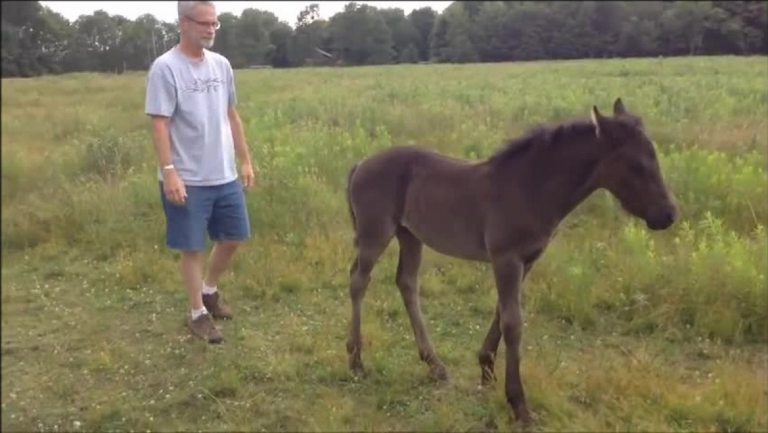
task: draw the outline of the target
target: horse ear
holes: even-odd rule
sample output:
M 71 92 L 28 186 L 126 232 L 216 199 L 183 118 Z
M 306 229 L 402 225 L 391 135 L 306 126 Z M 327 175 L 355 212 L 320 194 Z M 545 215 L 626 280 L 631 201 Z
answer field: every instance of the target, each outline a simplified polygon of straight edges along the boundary
M 602 126 L 604 123 L 604 116 L 600 112 L 597 107 L 593 105 L 591 113 L 591 120 L 595 127 L 596 136 L 600 138 L 602 131 Z
M 623 102 L 620 97 L 615 100 L 613 108 L 614 116 L 624 115 L 627 112 Z

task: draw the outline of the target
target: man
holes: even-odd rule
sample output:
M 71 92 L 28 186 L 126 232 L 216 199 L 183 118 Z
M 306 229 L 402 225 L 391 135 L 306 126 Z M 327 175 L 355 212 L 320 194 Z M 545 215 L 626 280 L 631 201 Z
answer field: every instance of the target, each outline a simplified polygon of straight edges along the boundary
M 183 283 L 188 293 L 191 310 L 188 326 L 193 334 L 212 343 L 222 343 L 223 337 L 212 318 L 232 318 L 232 312 L 223 303 L 217 288 L 218 279 L 229 264 L 239 245 L 250 236 L 250 225 L 243 191 L 255 183 L 254 170 L 245 141 L 242 123 L 235 107 L 236 95 L 233 70 L 225 57 L 208 50 L 214 44 L 215 32 L 219 26 L 215 6 L 209 1 L 179 1 L 178 8 L 180 43 L 156 59 L 149 70 L 147 82 L 145 111 L 151 118 L 153 139 L 159 162 L 159 178 L 161 199 L 166 219 L 166 245 L 181 252 L 180 269 Z M 214 243 L 208 262 L 207 273 L 203 279 L 202 265 L 206 241 L 206 231 Z M 240 162 L 240 180 L 235 166 L 235 152 Z

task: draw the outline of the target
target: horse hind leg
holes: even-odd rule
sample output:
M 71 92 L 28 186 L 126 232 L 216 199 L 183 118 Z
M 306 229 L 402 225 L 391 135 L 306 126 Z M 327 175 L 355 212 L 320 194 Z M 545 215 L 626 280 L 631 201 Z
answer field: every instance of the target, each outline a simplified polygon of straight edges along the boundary
M 364 374 L 365 370 L 362 361 L 362 347 L 361 316 L 362 302 L 370 282 L 372 269 L 394 236 L 394 227 L 389 228 L 382 225 L 376 236 L 357 234 L 357 254 L 350 268 L 350 280 L 349 291 L 351 302 L 351 316 L 349 328 L 349 333 L 346 345 L 350 370 L 356 374 Z
M 487 387 L 493 383 L 496 379 L 494 369 L 495 360 L 499 344 L 502 336 L 500 326 L 500 317 L 499 310 L 497 305 L 494 313 L 494 317 L 485 337 L 482 345 L 478 353 L 478 359 L 481 370 L 481 387 Z
M 424 323 L 419 301 L 418 284 L 418 274 L 422 256 L 423 244 L 409 231 L 401 226 L 396 233 L 400 248 L 399 259 L 397 268 L 396 283 L 399 289 L 408 314 L 418 349 L 420 359 L 428 364 L 433 376 L 439 380 L 447 380 L 448 376 L 446 368 L 436 355 Z

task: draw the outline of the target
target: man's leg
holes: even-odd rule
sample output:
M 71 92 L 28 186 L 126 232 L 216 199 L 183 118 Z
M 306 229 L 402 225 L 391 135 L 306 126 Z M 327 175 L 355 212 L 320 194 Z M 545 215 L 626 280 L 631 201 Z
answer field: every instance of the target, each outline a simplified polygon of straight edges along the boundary
M 214 324 L 211 316 L 205 307 L 202 296 L 202 267 L 203 255 L 206 245 L 206 225 L 213 203 L 213 196 L 202 188 L 195 188 L 187 187 L 187 200 L 185 204 L 179 205 L 169 202 L 163 192 L 161 183 L 161 194 L 166 220 L 166 243 L 169 248 L 179 250 L 181 254 L 179 269 L 184 287 L 188 293 L 190 309 L 190 315 L 188 325 L 193 334 L 206 340 L 211 343 L 219 343 L 223 341 L 223 337 Z
M 207 271 L 204 283 L 210 288 L 215 288 L 222 273 L 228 268 L 235 253 L 243 241 L 225 240 L 216 241 L 209 257 Z
M 228 268 L 237 249 L 243 242 L 250 237 L 250 224 L 246 206 L 245 197 L 241 182 L 238 180 L 219 187 L 208 228 L 211 238 L 216 241 L 208 262 L 208 270 L 204 281 L 203 294 L 203 302 L 207 309 L 212 313 L 215 318 L 231 318 L 232 314 L 230 309 L 221 301 L 217 286 L 219 278 L 224 271 Z
M 179 265 L 183 284 L 188 292 L 190 307 L 193 318 L 200 314 L 205 312 L 202 300 L 202 290 L 203 286 L 201 281 L 202 275 L 202 267 L 203 251 L 181 251 L 181 257 Z

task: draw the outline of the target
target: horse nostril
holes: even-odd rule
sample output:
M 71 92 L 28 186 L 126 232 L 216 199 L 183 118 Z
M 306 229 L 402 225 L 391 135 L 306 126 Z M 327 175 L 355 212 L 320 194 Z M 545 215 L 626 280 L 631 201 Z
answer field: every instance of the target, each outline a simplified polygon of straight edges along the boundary
M 667 209 L 663 211 L 663 212 L 660 219 L 660 225 L 664 227 L 667 227 L 673 224 L 676 218 L 676 213 L 674 209 Z
M 648 227 L 654 230 L 664 230 L 670 227 L 675 221 L 677 216 L 675 208 L 666 208 L 660 210 L 651 218 L 647 222 Z
M 677 213 L 678 215 L 676 208 L 672 208 L 667 211 L 667 217 L 669 221 L 670 224 L 677 220 Z

